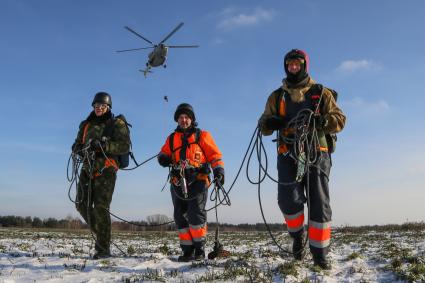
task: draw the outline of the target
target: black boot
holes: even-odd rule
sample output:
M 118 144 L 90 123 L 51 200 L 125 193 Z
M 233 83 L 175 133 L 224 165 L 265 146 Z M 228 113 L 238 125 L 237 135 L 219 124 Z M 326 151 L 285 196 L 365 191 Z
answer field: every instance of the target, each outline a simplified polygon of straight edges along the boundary
M 96 249 L 94 256 L 93 254 L 93 259 L 99 259 L 112 257 L 111 256 L 109 245 L 106 245 L 109 247 L 104 247 L 98 243 L 96 241 L 95 246 L 95 251 Z
M 205 258 L 205 254 L 204 247 L 199 247 L 201 248 L 196 248 L 195 253 L 194 260 L 199 261 L 204 260 Z
M 326 255 L 320 254 L 313 254 L 313 257 L 314 265 L 319 267 L 324 270 L 331 270 L 331 264 L 329 260 L 328 260 Z
M 193 254 L 194 256 L 194 249 L 195 248 L 191 247 L 183 250 L 183 255 L 179 256 L 178 259 L 179 262 L 188 262 L 194 259 Z
M 305 245 L 305 238 L 304 233 L 294 238 L 293 241 L 292 251 L 294 259 L 300 261 L 304 258 L 305 254 L 304 243 Z
M 105 251 L 96 251 L 94 255 L 93 254 L 93 259 L 97 260 L 98 259 L 108 258 L 111 257 L 111 254 L 109 249 Z

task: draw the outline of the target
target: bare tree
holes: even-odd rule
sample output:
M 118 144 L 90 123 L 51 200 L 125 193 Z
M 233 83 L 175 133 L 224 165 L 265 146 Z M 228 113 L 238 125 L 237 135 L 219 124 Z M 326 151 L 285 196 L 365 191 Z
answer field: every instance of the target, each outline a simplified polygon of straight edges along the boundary
M 152 225 L 156 225 L 168 222 L 172 220 L 167 216 L 162 214 L 153 214 L 155 215 L 151 215 L 147 216 L 147 220 L 148 224 Z

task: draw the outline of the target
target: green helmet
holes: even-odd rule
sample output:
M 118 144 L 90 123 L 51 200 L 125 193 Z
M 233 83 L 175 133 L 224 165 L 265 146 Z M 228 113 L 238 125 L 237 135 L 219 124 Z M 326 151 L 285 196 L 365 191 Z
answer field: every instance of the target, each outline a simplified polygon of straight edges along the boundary
M 94 97 L 92 104 L 93 107 L 95 103 L 107 104 L 110 107 L 108 108 L 112 108 L 112 100 L 111 95 L 105 92 L 98 92 Z

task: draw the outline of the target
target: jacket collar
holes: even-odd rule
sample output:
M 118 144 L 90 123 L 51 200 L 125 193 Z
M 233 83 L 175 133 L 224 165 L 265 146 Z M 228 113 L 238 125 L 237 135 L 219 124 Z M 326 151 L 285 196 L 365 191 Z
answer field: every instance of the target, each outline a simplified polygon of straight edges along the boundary
M 111 111 L 106 112 L 106 113 L 101 116 L 97 117 L 94 111 L 92 111 L 87 118 L 86 121 L 94 123 L 100 123 L 105 122 L 108 120 L 113 118 L 114 116 Z
M 191 134 L 196 132 L 196 127 L 191 126 L 191 127 L 185 130 L 183 129 L 179 126 L 177 126 L 177 129 L 176 127 L 175 132 L 177 132 L 182 133 L 187 135 L 191 135 Z
M 283 82 L 282 89 L 289 94 L 292 101 L 297 103 L 305 100 L 305 94 L 315 83 L 315 82 L 311 77 L 307 77 L 307 78 L 298 83 L 293 85 L 288 82 L 284 79 Z

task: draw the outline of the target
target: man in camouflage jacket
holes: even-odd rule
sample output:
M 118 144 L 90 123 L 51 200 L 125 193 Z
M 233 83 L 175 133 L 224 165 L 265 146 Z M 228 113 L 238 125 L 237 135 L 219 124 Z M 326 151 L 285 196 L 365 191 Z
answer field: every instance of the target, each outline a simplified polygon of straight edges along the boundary
M 267 100 L 264 112 L 259 121 L 260 132 L 264 135 L 269 136 L 275 131 L 279 131 L 278 164 L 278 204 L 284 216 L 290 236 L 294 239 L 292 249 L 295 260 L 301 260 L 304 255 L 304 204 L 309 198 L 309 209 L 308 230 L 310 250 L 313 256 L 314 264 L 324 269 L 330 269 L 330 263 L 327 257 L 330 241 L 330 233 L 331 213 L 328 182 L 331 165 L 330 154 L 331 140 L 326 137 L 331 134 L 335 134 L 343 129 L 346 118 L 338 106 L 331 90 L 317 84 L 308 74 L 308 68 L 309 60 L 307 54 L 303 51 L 294 49 L 286 54 L 284 61 L 285 72 L 287 76 L 283 81 L 283 85 L 272 93 Z M 309 167 L 309 174 L 303 177 L 299 182 L 295 182 L 297 174 L 298 164 L 294 157 L 293 146 L 285 142 L 286 138 L 294 135 L 294 128 L 289 127 L 288 123 L 298 115 L 304 108 L 315 112 L 313 123 L 317 130 L 318 145 L 316 149 L 319 157 L 314 165 Z M 307 192 L 307 182 L 310 186 Z
M 74 153 L 80 155 L 84 160 L 77 188 L 76 207 L 96 237 L 95 249 L 96 251 L 93 258 L 96 259 L 110 256 L 111 226 L 111 221 L 109 213 L 110 206 L 117 176 L 117 171 L 120 165 L 117 156 L 128 153 L 130 146 L 129 131 L 125 121 L 115 117 L 111 112 L 112 104 L 111 96 L 108 93 L 100 92 L 95 95 L 92 105 L 94 109 L 90 114 L 87 119 L 81 122 L 76 140 L 72 147 Z M 109 132 L 111 136 L 105 136 L 105 127 L 113 127 Z

